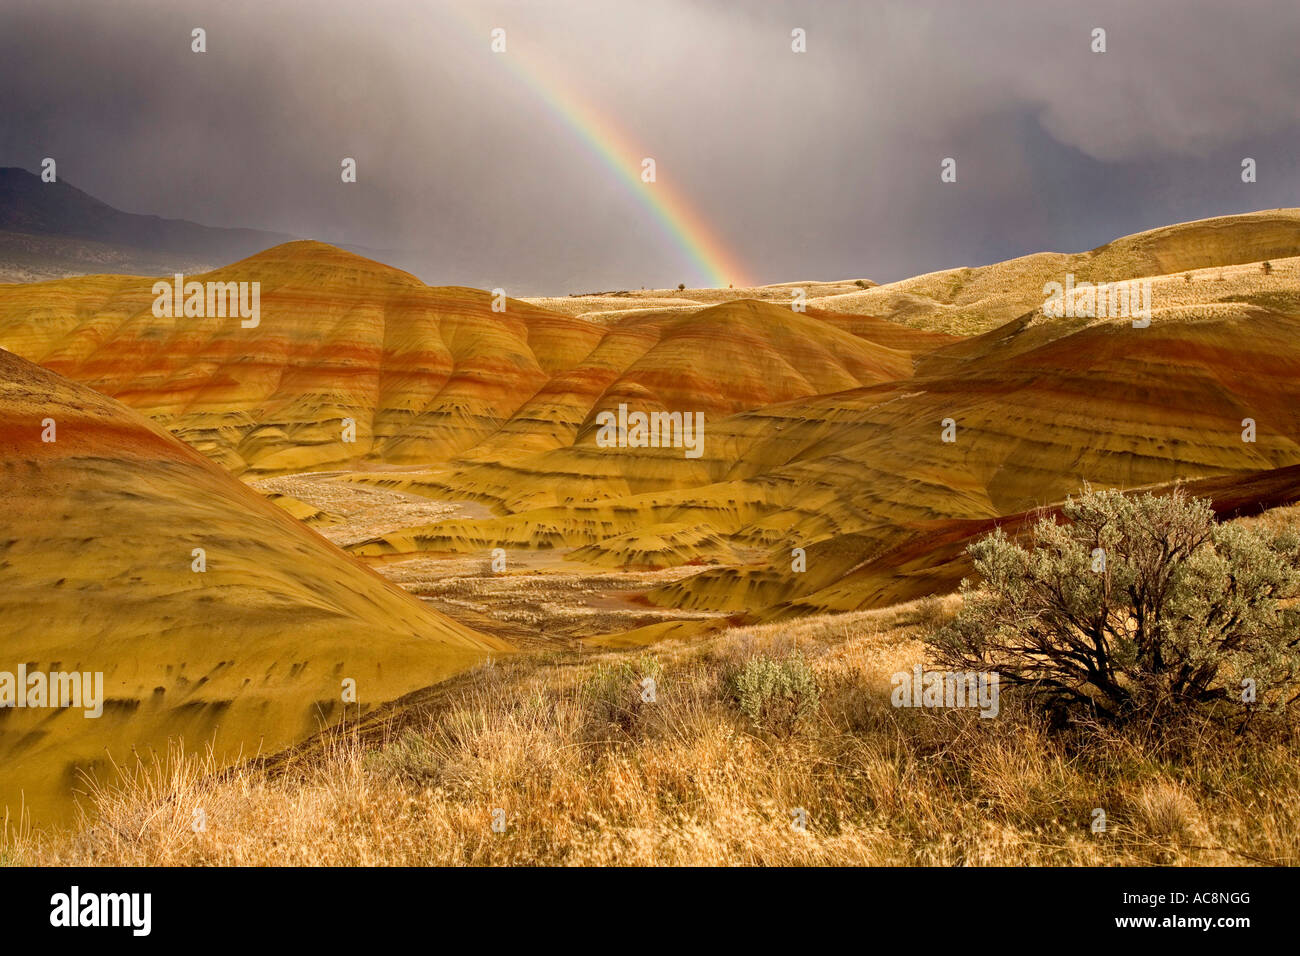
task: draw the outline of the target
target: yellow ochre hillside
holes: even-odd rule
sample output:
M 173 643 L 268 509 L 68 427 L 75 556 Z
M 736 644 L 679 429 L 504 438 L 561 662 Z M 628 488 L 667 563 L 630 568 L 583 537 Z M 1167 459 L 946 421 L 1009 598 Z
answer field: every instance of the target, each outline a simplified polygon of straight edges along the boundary
M 153 747 L 166 751 L 168 737 L 182 737 L 191 751 L 213 742 L 219 761 L 281 749 L 350 711 L 364 710 L 439 680 L 482 659 L 502 644 L 446 619 L 349 557 L 158 427 L 113 400 L 0 350 L 0 671 L 103 673 L 102 716 L 86 717 L 82 709 L 0 709 L 0 802 L 15 820 L 22 806 L 40 823 L 69 817 L 82 772 L 111 776 L 111 763 L 129 767 Z M 355 680 L 357 704 L 343 703 L 342 681 Z M 195 549 L 202 549 L 206 571 L 195 571 Z
M 860 291 L 854 290 L 810 300 L 811 304 L 832 311 L 885 315 L 908 326 L 965 334 L 987 331 L 1038 307 L 1042 300 L 1044 284 L 1072 272 L 1080 281 L 1101 282 L 1160 276 L 1291 257 L 1300 254 L 1300 209 L 1277 209 L 1177 224 L 1122 238 L 1080 254 L 1038 253 L 983 267 L 944 270 Z
M 949 548 L 961 530 L 1058 502 L 1087 482 L 1126 488 L 1221 477 L 1221 488 L 1300 465 L 1300 414 L 1292 397 L 1300 369 L 1300 211 L 1276 210 L 1154 229 L 1075 256 L 1044 253 L 974 270 L 954 270 L 889 285 L 809 284 L 805 313 L 787 304 L 792 285 L 664 296 L 658 292 L 545 301 L 569 314 L 510 298 L 498 312 L 489 292 L 429 287 L 404 273 L 315 242 L 282 245 L 195 280 L 261 283 L 261 321 L 245 329 L 238 318 L 156 318 L 151 310 L 151 278 L 96 277 L 0 288 L 0 344 L 137 408 L 233 472 L 252 476 L 328 470 L 315 484 L 477 504 L 479 512 L 451 508 L 434 519 L 398 520 L 342 542 L 353 554 L 383 565 L 457 557 L 482 561 L 494 550 L 560 557 L 591 568 L 683 569 L 640 597 L 660 607 L 750 618 L 871 607 L 943 585 L 908 548 L 937 534 Z M 1053 316 L 1043 311 L 1045 285 L 1076 282 L 1149 281 L 1152 321 L 1138 328 L 1126 316 Z M 606 447 L 601 423 L 622 410 L 700 417 L 698 455 L 678 447 Z M 299 501 L 283 488 L 276 499 L 315 522 L 329 519 L 323 501 Z M 344 419 L 356 424 L 356 442 L 345 441 Z
M 507 313 L 492 313 L 490 294 L 468 289 L 432 289 L 405 273 L 318 242 L 293 242 L 185 281 L 260 283 L 260 315 L 255 328 L 229 316 L 156 318 L 152 278 L 95 276 L 39 284 L 0 286 L 0 345 L 142 411 L 233 473 L 289 471 L 328 466 L 368 456 L 393 463 L 437 459 L 466 449 L 490 434 L 550 378 L 581 360 L 601 337 L 591 324 L 511 301 Z M 341 443 L 342 420 L 356 422 L 356 444 Z

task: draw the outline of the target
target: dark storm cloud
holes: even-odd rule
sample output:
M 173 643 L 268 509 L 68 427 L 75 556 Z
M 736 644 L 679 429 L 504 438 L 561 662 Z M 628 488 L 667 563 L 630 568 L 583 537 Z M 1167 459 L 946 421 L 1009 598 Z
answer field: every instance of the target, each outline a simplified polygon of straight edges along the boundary
M 231 226 L 248 226 L 399 252 L 382 256 L 429 279 L 536 293 L 670 285 L 702 277 L 598 156 L 552 111 L 546 92 L 510 70 L 488 49 L 490 27 L 506 27 L 510 49 L 556 73 L 659 164 L 660 181 L 671 181 L 759 282 L 866 276 L 881 281 L 1045 249 L 1080 251 L 1127 232 L 1204 216 L 1294 204 L 1300 129 L 1300 4 L 1255 0 L 1220 5 L 1172 0 L 1074 3 L 774 2 L 395 2 L 67 2 L 8 0 L 0 11 L 0 164 L 37 169 L 44 155 L 58 158 L 61 178 L 120 208 Z M 359 160 L 359 183 L 344 187 L 337 174 L 344 155 Z M 1259 161 L 1259 183 L 1240 183 L 1241 157 Z M 939 162 L 957 158 L 958 183 L 940 184 Z M 207 29 L 208 53 L 190 53 L 190 30 Z M 793 27 L 807 29 L 808 53 L 789 52 Z M 1089 52 L 1092 28 L 1107 29 L 1107 53 Z

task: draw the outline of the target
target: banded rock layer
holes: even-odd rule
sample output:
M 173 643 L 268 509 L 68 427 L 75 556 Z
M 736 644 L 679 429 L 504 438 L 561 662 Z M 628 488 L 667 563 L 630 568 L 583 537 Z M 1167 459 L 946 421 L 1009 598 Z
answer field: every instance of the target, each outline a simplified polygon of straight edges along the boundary
M 84 771 L 106 780 L 113 762 L 126 767 L 177 736 L 193 751 L 213 742 L 219 759 L 281 749 L 343 715 L 342 680 L 356 681 L 356 711 L 386 702 L 471 665 L 504 645 L 443 617 L 347 555 L 154 424 L 113 400 L 0 350 L 0 670 L 102 672 L 106 699 L 102 716 L 87 719 L 80 709 L 0 709 L 0 802 L 14 813 L 24 804 L 39 823 L 68 816 Z M 195 549 L 202 549 L 206 571 L 195 571 Z

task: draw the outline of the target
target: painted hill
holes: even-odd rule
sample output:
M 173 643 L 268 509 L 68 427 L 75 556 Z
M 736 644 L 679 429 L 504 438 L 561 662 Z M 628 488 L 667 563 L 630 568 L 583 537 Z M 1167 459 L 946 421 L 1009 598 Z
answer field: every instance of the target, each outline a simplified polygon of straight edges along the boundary
M 891 299 L 888 286 L 819 297 L 802 314 L 775 300 L 730 300 L 584 319 L 511 299 L 497 312 L 488 292 L 426 286 L 410 275 L 318 243 L 289 243 L 197 279 L 261 282 L 261 323 L 252 330 L 231 319 L 155 319 L 148 282 L 103 277 L 0 288 L 0 344 L 134 406 L 236 474 L 265 474 L 327 469 L 355 472 L 330 479 L 491 506 L 492 517 L 456 515 L 346 543 L 354 555 L 384 561 L 434 554 L 482 555 L 494 548 L 555 551 L 599 568 L 707 566 L 651 590 L 648 599 L 667 607 L 749 615 L 865 607 L 917 589 L 862 572 L 941 522 L 989 522 L 1058 502 L 1084 482 L 1125 488 L 1277 472 L 1300 465 L 1300 418 L 1288 396 L 1300 372 L 1300 212 L 1284 210 L 1169 227 L 1120 240 L 1078 257 L 1048 254 L 913 280 L 907 301 Z M 1151 326 L 1136 329 L 1127 318 L 1058 318 L 1043 313 L 1043 285 L 1073 271 L 1079 281 L 1151 280 Z M 602 419 L 622 407 L 650 414 L 702 415 L 705 439 L 697 457 L 678 447 L 605 447 Z M 962 339 L 934 327 L 974 326 L 980 333 Z M 341 440 L 344 418 L 357 422 L 356 444 Z M 1243 441 L 1243 420 L 1255 421 L 1255 441 Z M 905 560 L 893 571 L 923 579 Z M 285 501 L 308 517 L 314 505 Z
M 108 275 L 0 288 L 0 345 L 133 406 L 235 473 L 300 471 L 375 461 L 394 464 L 427 463 L 470 451 L 483 442 L 522 441 L 538 450 L 567 442 L 603 398 L 614 404 L 627 399 L 717 413 L 898 378 L 910 372 L 910 349 L 925 338 L 921 333 L 816 320 L 779 306 L 755 302 L 721 304 L 696 317 L 657 313 L 607 328 L 510 299 L 496 312 L 490 294 L 470 289 L 428 287 L 413 276 L 322 243 L 289 243 L 218 270 L 192 277 L 195 282 L 260 282 L 260 321 L 254 329 L 231 317 L 155 318 L 152 280 Z M 704 346 L 714 354 L 696 374 L 695 353 Z M 344 419 L 356 422 L 355 444 L 344 441 Z
M 598 324 L 608 324 L 653 312 L 669 312 L 686 313 L 728 302 L 746 299 L 789 306 L 797 289 L 810 301 L 873 287 L 876 283 L 863 279 L 835 281 L 805 281 L 746 287 L 651 290 L 627 290 L 552 297 L 528 297 L 523 300 L 554 312 L 581 317 Z
M 470 665 L 501 645 L 440 616 L 349 557 L 158 427 L 114 401 L 0 350 L 0 495 L 5 503 L 0 549 L 0 670 L 103 672 L 105 704 L 101 718 L 86 718 L 80 710 L 0 709 L 0 801 L 16 815 L 22 804 L 41 822 L 67 817 L 79 771 L 108 772 L 111 760 L 124 766 L 179 735 L 192 750 L 214 741 L 219 758 L 277 750 L 343 714 L 342 680 L 355 679 L 361 709 L 385 702 Z M 195 548 L 205 551 L 206 572 L 193 571 Z
M 1097 282 L 1169 275 L 1300 256 L 1300 209 L 1279 209 L 1182 223 L 1121 238 L 1080 254 L 1039 253 L 983 267 L 945 270 L 872 288 L 810 299 L 810 304 L 826 310 L 887 316 L 906 325 L 961 334 L 985 332 L 1039 307 L 1044 297 L 1043 285 L 1071 272 L 1081 281 Z
M 193 279 L 200 282 L 259 282 L 261 322 L 247 329 L 238 317 L 156 319 L 151 279 L 102 276 L 0 288 L 0 344 L 141 410 L 234 473 L 288 471 L 339 464 L 372 456 L 395 462 L 429 459 L 463 450 L 491 432 L 567 361 L 577 361 L 600 336 L 589 324 L 515 303 L 510 315 L 493 314 L 489 294 L 469 289 L 431 289 L 410 275 L 321 243 L 290 243 Z M 343 442 L 344 418 L 357 422 L 356 445 Z
M 1042 514 L 1060 515 L 1059 503 L 1047 507 L 985 519 L 940 519 L 912 524 L 891 546 L 861 563 L 827 587 L 763 612 L 766 619 L 783 619 L 812 613 L 814 608 L 882 607 L 928 595 L 950 593 L 974 571 L 965 548 L 997 527 L 1012 536 L 1028 530 Z M 1165 495 L 1179 488 L 1188 495 L 1208 499 L 1220 521 L 1256 515 L 1268 509 L 1290 506 L 1300 500 L 1300 465 L 1239 475 L 1172 482 L 1131 489 Z
M 748 613 L 796 601 L 805 610 L 847 610 L 918 593 L 897 583 L 886 589 L 851 575 L 937 521 L 985 522 L 1058 502 L 1085 482 L 1127 488 L 1286 469 L 1300 463 L 1300 418 L 1289 396 L 1300 371 L 1300 259 L 1294 258 L 1213 267 L 1154 278 L 1151 327 L 1135 329 L 1129 319 L 1048 317 L 1038 307 L 986 333 L 912 355 L 913 372 L 884 381 L 707 416 L 708 441 L 698 461 L 668 449 L 600 449 L 588 440 L 593 429 L 579 432 L 573 444 L 533 454 L 496 449 L 491 460 L 461 460 L 420 475 L 394 474 L 361 478 L 440 496 L 472 495 L 499 503 L 508 513 L 498 518 L 407 529 L 354 547 L 358 554 L 379 556 L 445 549 L 574 547 L 605 565 L 620 553 L 630 564 L 659 561 L 716 563 L 716 567 L 666 585 L 651 595 L 666 606 Z M 695 350 L 695 363 L 722 377 L 737 373 L 713 369 L 705 349 Z M 792 570 L 794 547 L 807 551 L 807 570 Z M 1244 419 L 1256 422 L 1255 441 L 1243 441 Z M 1245 216 L 1245 227 L 1256 221 L 1271 236 L 1273 220 Z M 944 420 L 953 421 L 955 442 L 941 440 Z M 1134 278 L 1123 269 L 1103 275 L 1110 281 Z

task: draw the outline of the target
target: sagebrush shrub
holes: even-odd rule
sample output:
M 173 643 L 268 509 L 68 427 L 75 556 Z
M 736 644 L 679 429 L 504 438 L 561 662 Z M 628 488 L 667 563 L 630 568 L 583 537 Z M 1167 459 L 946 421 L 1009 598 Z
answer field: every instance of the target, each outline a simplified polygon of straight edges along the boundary
M 740 710 L 759 728 L 777 734 L 789 734 L 814 714 L 820 702 L 820 691 L 813 673 L 801 655 L 796 653 L 782 659 L 761 655 L 746 660 L 731 677 L 732 694 Z
M 955 620 L 928 638 L 941 662 L 959 669 L 997 670 L 1004 684 L 1024 687 L 1059 711 L 1081 710 L 1118 723 L 1137 717 L 1150 724 L 1193 711 L 1231 720 L 1258 710 L 1281 711 L 1295 699 L 1300 668 L 1300 611 L 1291 604 L 1300 593 L 1300 537 L 1292 530 L 1267 533 L 1216 520 L 1209 503 L 1182 494 L 1128 496 L 1115 491 L 1086 490 L 1063 506 L 1064 523 L 1050 516 L 1037 522 L 1024 546 L 998 530 L 969 547 L 980 582 L 962 581 L 963 607 Z

